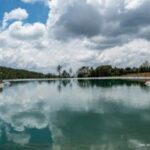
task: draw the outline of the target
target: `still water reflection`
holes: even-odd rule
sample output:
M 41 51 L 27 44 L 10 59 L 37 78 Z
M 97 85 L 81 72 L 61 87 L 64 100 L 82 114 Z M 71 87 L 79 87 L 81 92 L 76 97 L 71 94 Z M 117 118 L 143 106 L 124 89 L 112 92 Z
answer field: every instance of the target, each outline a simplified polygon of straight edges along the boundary
M 33 82 L 13 82 L 10 87 L 5 88 L 0 93 L 0 150 L 129 150 L 145 150 L 150 149 L 150 88 L 145 86 L 141 83 L 121 80 L 63 80 L 65 81 Z

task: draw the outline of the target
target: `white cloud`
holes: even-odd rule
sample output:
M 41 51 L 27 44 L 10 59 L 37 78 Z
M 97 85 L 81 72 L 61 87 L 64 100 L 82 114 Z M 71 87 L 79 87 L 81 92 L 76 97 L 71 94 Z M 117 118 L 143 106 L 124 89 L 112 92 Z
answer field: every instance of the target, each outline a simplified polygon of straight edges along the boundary
M 26 19 L 28 16 L 28 14 L 26 10 L 21 8 L 16 8 L 18 9 L 15 9 L 10 12 L 5 12 L 3 19 L 3 28 L 5 28 L 7 26 L 8 22 L 8 21 L 13 20 L 21 20 L 19 21 Z
M 18 39 L 19 41 L 19 39 L 22 40 L 36 40 L 44 36 L 46 30 L 45 25 L 41 23 L 27 24 L 22 24 L 22 22 L 14 22 L 14 23 L 10 25 L 8 30 L 10 35 L 11 36 Z
M 24 145 L 29 143 L 30 139 L 31 138 L 29 134 L 19 133 L 21 134 L 12 133 L 9 131 L 6 132 L 9 143 L 10 142 L 11 142 L 24 146 Z
M 127 0 L 125 1 L 126 5 L 126 8 L 129 9 L 134 9 L 140 6 L 145 0 L 134 0 L 130 1 L 132 0 Z
M 113 48 L 107 49 L 99 53 L 97 57 L 97 62 L 101 62 L 105 64 L 111 64 L 115 66 L 125 67 L 128 66 L 140 66 L 145 60 L 149 60 L 150 56 L 150 52 L 149 50 L 150 46 L 150 42 L 146 40 L 141 39 L 137 39 L 135 40 L 123 45 L 124 46 L 118 46 Z
M 76 0 L 54 0 L 49 3 L 50 10 L 46 25 L 38 22 L 34 23 L 23 23 L 20 16 L 19 21 L 16 21 L 10 24 L 8 28 L 0 32 L 0 64 L 13 67 L 22 68 L 47 72 L 55 71 L 55 69 L 58 64 L 62 64 L 66 68 L 72 67 L 74 70 L 83 65 L 87 65 L 94 66 L 108 63 L 113 65 L 122 66 L 134 66 L 139 65 L 150 58 L 150 54 L 149 50 L 150 46 L 148 31 L 149 33 L 149 22 L 148 15 L 144 16 L 143 15 L 148 8 L 147 0 L 132 9 L 126 8 L 127 3 L 123 4 L 124 0 L 118 4 L 119 0 L 115 1 L 111 0 L 105 0 L 105 3 L 100 3 L 103 1 L 95 0 L 82 0 L 82 10 L 79 8 L 81 3 Z M 99 31 L 98 35 L 92 35 L 82 31 L 82 36 L 80 36 L 80 25 L 81 17 L 87 16 L 86 21 L 90 22 L 90 20 L 85 12 L 78 18 L 75 7 L 76 9 L 77 7 L 78 13 L 83 11 L 92 12 L 90 15 L 94 15 L 101 16 L 101 29 Z M 94 22 L 97 22 L 96 18 L 95 20 L 91 20 L 92 24 L 91 26 L 86 26 L 82 20 L 82 27 L 90 27 L 83 31 L 88 31 L 94 27 Z M 58 29 L 62 29 L 61 32 L 57 32 L 58 36 L 64 36 L 65 40 L 58 39 L 54 31 Z M 72 26 L 78 25 L 78 30 Z M 74 9 L 74 13 L 71 11 L 70 7 Z M 75 19 L 71 19 L 70 15 L 75 17 Z M 97 11 L 93 13 L 95 7 Z M 137 22 L 131 20 L 134 18 Z M 75 21 L 76 25 L 71 23 Z M 61 17 L 65 15 L 65 18 Z

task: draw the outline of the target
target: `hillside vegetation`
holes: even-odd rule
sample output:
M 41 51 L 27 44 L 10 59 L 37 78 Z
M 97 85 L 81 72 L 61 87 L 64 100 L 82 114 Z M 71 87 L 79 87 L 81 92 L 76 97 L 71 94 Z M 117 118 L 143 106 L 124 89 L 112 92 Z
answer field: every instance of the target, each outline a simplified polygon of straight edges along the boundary
M 6 79 L 17 79 L 32 78 L 44 78 L 49 76 L 47 75 L 43 75 L 45 74 L 41 73 L 30 71 L 19 69 L 15 69 L 4 67 L 0 67 L 0 78 L 1 80 Z

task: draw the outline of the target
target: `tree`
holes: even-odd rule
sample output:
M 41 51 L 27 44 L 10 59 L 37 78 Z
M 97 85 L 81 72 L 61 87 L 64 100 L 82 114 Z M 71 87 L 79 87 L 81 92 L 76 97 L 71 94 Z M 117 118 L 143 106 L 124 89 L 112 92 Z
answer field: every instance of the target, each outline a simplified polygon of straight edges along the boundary
M 72 77 L 72 72 L 73 72 L 71 67 L 69 70 L 70 77 Z
M 62 67 L 61 65 L 60 65 L 57 66 L 57 71 L 59 75 L 60 78 Z
M 146 60 L 141 66 L 141 67 L 148 68 L 150 67 L 150 65 L 149 61 Z
M 77 72 L 77 76 L 80 77 L 90 77 L 91 73 L 90 67 L 84 66 L 80 68 Z
M 112 71 L 112 66 L 110 65 L 102 65 L 104 66 L 100 66 L 96 68 L 95 73 L 96 71 L 96 75 L 97 77 L 106 76 L 110 76 Z
M 150 70 L 150 65 L 149 61 L 145 61 L 140 67 L 140 72 L 149 72 Z
M 65 70 L 63 70 L 62 75 L 63 78 L 69 78 L 70 76 L 70 74 Z

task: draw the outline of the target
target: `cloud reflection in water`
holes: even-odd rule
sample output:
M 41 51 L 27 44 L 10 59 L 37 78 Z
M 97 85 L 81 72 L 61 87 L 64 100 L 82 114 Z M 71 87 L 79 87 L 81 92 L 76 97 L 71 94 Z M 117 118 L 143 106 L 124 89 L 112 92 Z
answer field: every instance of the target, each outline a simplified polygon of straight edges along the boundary
M 42 132 L 36 134 L 40 136 L 45 135 L 45 139 L 49 139 L 46 144 L 52 144 L 51 149 L 56 150 L 63 147 L 82 147 L 86 147 L 86 149 L 96 150 L 96 148 L 113 150 L 122 147 L 122 149 L 130 149 L 128 148 L 136 149 L 142 145 L 138 143 L 143 143 L 143 147 L 147 147 L 150 142 L 149 136 L 150 132 L 149 128 L 150 124 L 150 89 L 139 83 L 134 82 L 109 80 L 105 81 L 84 81 L 71 80 L 67 81 L 34 82 L 15 83 L 10 87 L 3 90 L 0 94 L 0 109 L 1 131 L 1 142 L 4 135 L 4 130 L 5 128 L 6 139 L 3 143 L 15 143 L 18 145 L 30 145 L 34 139 L 35 144 L 42 140 L 35 137 L 35 131 L 36 130 Z M 34 131 L 29 132 L 30 129 Z

